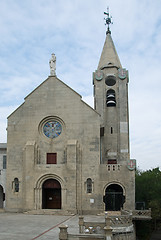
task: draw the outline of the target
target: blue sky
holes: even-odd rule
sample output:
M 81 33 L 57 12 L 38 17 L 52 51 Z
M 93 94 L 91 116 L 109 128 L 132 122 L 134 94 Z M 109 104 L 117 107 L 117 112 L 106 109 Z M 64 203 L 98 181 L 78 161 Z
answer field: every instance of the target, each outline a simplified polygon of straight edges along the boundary
M 161 1 L 139 0 L 57 0 L 6 0 L 1 2 L 0 15 L 0 91 L 0 142 L 6 142 L 6 136 L 7 116 L 24 101 L 24 97 L 49 76 L 49 60 L 53 51 L 56 55 L 57 59 L 57 67 L 56 71 L 58 78 L 63 81 L 79 93 L 88 104 L 92 105 L 93 101 L 92 73 L 96 70 L 105 39 L 106 28 L 104 24 L 104 13 L 109 5 L 114 24 L 111 27 L 112 37 L 123 67 L 129 70 L 130 81 L 129 86 L 130 133 L 131 153 L 131 158 L 137 159 L 137 166 L 142 169 L 148 169 L 161 166 L 161 84 L 160 70 L 161 66 Z

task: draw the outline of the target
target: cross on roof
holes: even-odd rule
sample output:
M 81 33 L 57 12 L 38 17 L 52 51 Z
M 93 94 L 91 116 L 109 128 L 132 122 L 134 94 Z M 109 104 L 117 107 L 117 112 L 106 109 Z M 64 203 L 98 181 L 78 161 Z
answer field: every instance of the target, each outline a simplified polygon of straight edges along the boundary
M 103 19 L 106 21 L 105 25 L 109 25 L 108 26 L 106 33 L 107 35 L 108 33 L 111 34 L 111 32 L 109 26 L 110 24 L 113 24 L 111 20 L 112 18 L 112 16 L 109 16 L 109 7 L 107 7 L 107 12 L 104 12 L 105 15 L 107 15 L 107 17 Z

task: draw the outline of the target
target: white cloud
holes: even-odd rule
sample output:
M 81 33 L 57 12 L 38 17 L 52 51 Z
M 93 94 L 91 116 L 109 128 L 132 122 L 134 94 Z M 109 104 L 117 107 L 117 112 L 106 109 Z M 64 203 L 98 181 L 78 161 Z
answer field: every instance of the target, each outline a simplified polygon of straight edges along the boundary
M 0 107 L 0 142 L 6 142 L 7 140 L 7 130 L 6 132 L 7 126 L 7 117 L 19 106 L 9 106 L 5 107 Z

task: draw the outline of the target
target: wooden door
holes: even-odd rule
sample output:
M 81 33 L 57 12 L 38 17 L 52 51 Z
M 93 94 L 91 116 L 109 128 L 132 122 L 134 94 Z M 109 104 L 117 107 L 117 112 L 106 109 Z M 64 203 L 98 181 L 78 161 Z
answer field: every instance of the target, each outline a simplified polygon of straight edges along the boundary
M 60 189 L 45 189 L 46 201 L 46 207 L 44 208 L 49 209 L 61 209 L 61 194 Z
M 45 209 L 61 209 L 61 186 L 59 182 L 57 180 L 53 179 L 49 179 L 45 181 L 42 188 L 42 208 Z

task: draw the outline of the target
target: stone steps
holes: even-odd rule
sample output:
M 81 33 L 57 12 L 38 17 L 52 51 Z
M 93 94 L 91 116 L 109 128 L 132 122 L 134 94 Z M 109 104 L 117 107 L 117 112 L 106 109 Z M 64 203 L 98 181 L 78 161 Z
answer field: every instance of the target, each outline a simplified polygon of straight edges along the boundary
M 74 214 L 64 210 L 50 209 L 40 209 L 38 210 L 32 210 L 24 212 L 26 214 L 41 215 L 62 215 L 69 216 L 76 215 Z
M 98 214 L 98 216 L 106 216 L 104 215 L 109 216 L 121 216 L 121 211 L 108 211 Z
M 121 215 L 121 211 L 107 211 L 107 216 L 118 216 L 119 215 L 120 216 Z

